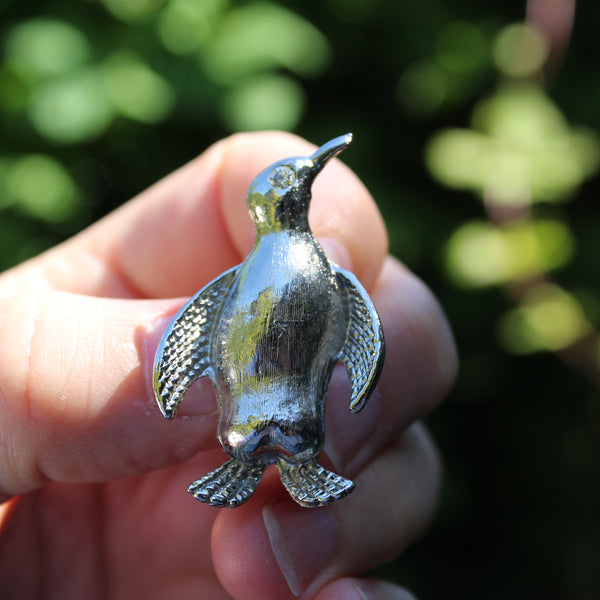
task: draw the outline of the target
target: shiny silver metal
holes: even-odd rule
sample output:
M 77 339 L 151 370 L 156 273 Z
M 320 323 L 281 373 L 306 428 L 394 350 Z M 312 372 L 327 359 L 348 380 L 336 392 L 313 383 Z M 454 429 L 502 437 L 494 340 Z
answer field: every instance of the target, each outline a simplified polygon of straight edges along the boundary
M 282 482 L 296 502 L 305 507 L 321 506 L 348 495 L 355 483 L 323 468 L 316 460 L 325 440 L 325 397 L 335 363 L 344 362 L 351 381 L 350 411 L 357 412 L 363 408 L 378 380 L 384 359 L 384 340 L 380 321 L 373 303 L 354 275 L 330 262 L 309 228 L 308 215 L 312 182 L 327 162 L 351 144 L 351 133 L 329 141 L 310 156 L 281 160 L 261 172 L 248 188 L 247 204 L 257 232 L 254 248 L 243 263 L 227 271 L 198 292 L 175 316 L 158 347 L 154 369 L 154 391 L 160 408 L 166 418 L 171 419 L 189 386 L 199 377 L 210 376 L 216 388 L 220 411 L 218 438 L 231 460 L 189 486 L 190 494 L 211 506 L 236 507 L 248 500 L 260 482 L 263 471 L 270 463 L 278 466 Z

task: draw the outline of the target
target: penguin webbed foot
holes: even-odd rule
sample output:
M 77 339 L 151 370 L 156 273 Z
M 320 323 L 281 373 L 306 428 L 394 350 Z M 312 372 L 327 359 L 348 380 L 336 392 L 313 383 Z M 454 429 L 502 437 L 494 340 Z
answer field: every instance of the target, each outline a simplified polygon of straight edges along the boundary
M 321 466 L 315 459 L 299 465 L 292 464 L 282 459 L 277 464 L 281 477 L 281 481 L 294 500 L 303 507 L 313 507 L 322 506 L 345 497 L 353 491 L 355 486 L 354 482 L 330 471 Z
M 251 496 L 260 482 L 264 467 L 247 465 L 232 459 L 193 483 L 188 487 L 188 492 L 197 499 L 209 505 L 217 507 L 235 508 L 248 500 Z

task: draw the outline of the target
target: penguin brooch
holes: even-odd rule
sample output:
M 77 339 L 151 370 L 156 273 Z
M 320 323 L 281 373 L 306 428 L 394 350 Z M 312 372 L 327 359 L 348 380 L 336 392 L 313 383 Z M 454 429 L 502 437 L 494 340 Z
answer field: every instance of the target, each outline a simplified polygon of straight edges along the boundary
M 220 413 L 217 438 L 231 459 L 190 485 L 188 490 L 196 499 L 213 506 L 235 508 L 251 498 L 268 464 L 276 464 L 283 484 L 297 504 L 307 507 L 321 506 L 347 496 L 354 488 L 353 482 L 322 467 L 317 460 L 325 439 L 325 402 L 327 389 L 336 361 L 343 362 L 351 382 L 350 412 L 362 410 L 378 380 L 384 359 L 384 340 L 380 320 L 370 297 L 354 275 L 330 262 L 309 228 L 308 215 L 312 182 L 328 161 L 352 143 L 351 133 L 329 141 L 310 156 L 285 159 L 272 164 L 256 177 L 248 189 L 247 204 L 256 229 L 256 243 L 243 263 L 227 271 L 204 287 L 177 313 L 164 334 L 156 354 L 153 377 L 154 393 L 164 417 L 172 419 L 185 393 L 196 379 L 208 375 L 215 385 Z

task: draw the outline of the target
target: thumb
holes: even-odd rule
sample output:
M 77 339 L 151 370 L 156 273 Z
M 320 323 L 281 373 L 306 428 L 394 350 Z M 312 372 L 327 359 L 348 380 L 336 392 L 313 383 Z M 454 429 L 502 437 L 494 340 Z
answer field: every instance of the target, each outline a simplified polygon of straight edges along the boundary
M 199 395 L 182 412 L 182 417 L 172 422 L 165 422 L 152 396 L 151 377 L 154 352 L 164 329 L 181 302 L 174 300 L 128 300 L 96 298 L 57 292 L 23 294 L 0 301 L 0 491 L 0 501 L 8 496 L 30 492 L 48 481 L 73 482 L 91 482 L 136 475 L 186 459 L 198 451 L 215 445 L 216 404 L 209 384 L 202 383 Z

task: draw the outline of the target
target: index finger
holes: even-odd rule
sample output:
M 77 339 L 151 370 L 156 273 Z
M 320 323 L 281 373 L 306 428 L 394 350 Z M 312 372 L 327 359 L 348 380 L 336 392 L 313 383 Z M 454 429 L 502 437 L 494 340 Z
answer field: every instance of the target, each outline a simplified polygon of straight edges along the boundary
M 259 172 L 274 161 L 287 157 L 307 155 L 314 151 L 314 146 L 296 136 L 278 131 L 235 135 L 214 145 L 196 159 L 156 184 L 72 240 L 41 257 L 34 266 L 42 270 L 51 287 L 66 291 L 104 296 L 172 297 L 190 295 L 226 269 L 241 262 L 252 246 L 254 229 L 245 202 L 248 185 Z M 367 288 L 374 283 L 387 251 L 387 237 L 382 219 L 371 196 L 353 172 L 339 161 L 332 161 L 318 177 L 313 187 L 313 198 L 309 218 L 314 233 L 327 247 L 337 249 L 335 258 L 347 268 L 352 269 Z

